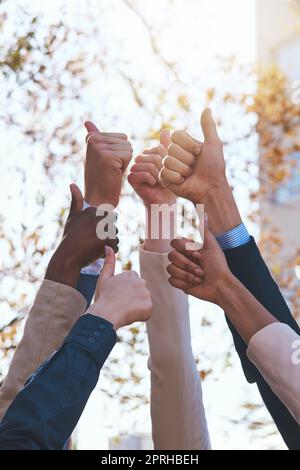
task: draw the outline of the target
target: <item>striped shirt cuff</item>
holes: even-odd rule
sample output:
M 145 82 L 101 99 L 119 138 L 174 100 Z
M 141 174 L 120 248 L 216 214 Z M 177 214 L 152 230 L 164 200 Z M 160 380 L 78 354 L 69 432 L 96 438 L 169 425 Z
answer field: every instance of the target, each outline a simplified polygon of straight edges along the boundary
M 245 244 L 250 241 L 250 236 L 248 231 L 244 223 L 241 223 L 240 225 L 233 229 L 223 234 L 217 235 L 216 238 L 222 250 L 231 249 L 236 248 Z

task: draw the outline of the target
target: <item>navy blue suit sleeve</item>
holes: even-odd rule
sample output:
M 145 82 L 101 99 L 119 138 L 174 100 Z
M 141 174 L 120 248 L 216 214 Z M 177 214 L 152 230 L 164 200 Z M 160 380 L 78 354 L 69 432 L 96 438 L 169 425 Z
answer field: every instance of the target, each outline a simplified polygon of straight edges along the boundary
M 243 245 L 233 249 L 224 250 L 225 255 L 229 266 L 232 272 L 255 297 L 262 304 L 281 322 L 285 323 L 295 330 L 300 335 L 300 329 L 297 323 L 293 317 L 277 285 L 267 267 L 253 238 L 251 237 L 250 241 Z M 247 346 L 229 319 L 226 317 L 227 322 L 233 336 L 235 347 L 239 355 L 246 378 L 251 383 L 256 382 L 260 391 L 262 397 L 278 428 L 283 438 L 290 449 L 300 449 L 300 427 L 296 422 L 287 409 L 271 390 L 256 367 L 247 357 Z
M 100 371 L 104 363 L 116 342 L 116 334 L 111 323 L 87 313 L 78 320 L 65 340 L 61 348 L 48 358 L 26 383 L 24 388 L 17 396 L 8 409 L 0 425 L 0 450 L 61 450 L 71 435 L 83 411 L 87 401 L 98 380 Z

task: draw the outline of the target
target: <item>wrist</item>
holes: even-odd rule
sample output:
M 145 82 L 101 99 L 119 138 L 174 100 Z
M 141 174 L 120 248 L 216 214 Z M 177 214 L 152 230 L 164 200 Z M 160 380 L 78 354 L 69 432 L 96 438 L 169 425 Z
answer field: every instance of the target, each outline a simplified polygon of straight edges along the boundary
M 78 281 L 80 273 L 80 265 L 73 258 L 68 256 L 58 247 L 58 248 L 52 257 L 46 270 L 45 279 L 49 280 L 72 287 L 72 288 L 76 288 Z
M 210 229 L 215 236 L 226 232 L 236 227 L 242 223 L 241 217 L 233 196 L 232 191 L 226 179 L 224 179 L 221 183 L 217 185 L 208 192 L 202 201 L 198 201 L 194 204 L 204 204 L 204 210 L 208 215 L 209 225 Z

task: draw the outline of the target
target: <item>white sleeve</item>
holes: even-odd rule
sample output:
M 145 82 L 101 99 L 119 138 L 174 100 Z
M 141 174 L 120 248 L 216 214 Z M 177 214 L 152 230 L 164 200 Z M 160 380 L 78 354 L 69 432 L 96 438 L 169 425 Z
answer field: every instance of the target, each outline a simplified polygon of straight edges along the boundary
M 261 330 L 252 337 L 249 343 L 247 354 L 249 358 L 261 372 L 267 382 L 278 397 L 286 406 L 300 425 L 300 336 L 286 324 L 276 322 L 269 325 Z
M 153 313 L 147 324 L 147 329 L 150 352 L 150 356 L 148 365 L 151 372 L 151 411 L 153 440 L 155 449 L 164 450 L 189 450 L 210 449 L 210 442 L 202 396 L 201 380 L 197 370 L 191 346 L 191 338 L 189 317 L 188 298 L 184 293 L 172 287 L 168 282 L 168 275 L 166 268 L 169 263 L 167 254 L 148 252 L 140 249 L 140 271 L 151 293 L 154 306 Z

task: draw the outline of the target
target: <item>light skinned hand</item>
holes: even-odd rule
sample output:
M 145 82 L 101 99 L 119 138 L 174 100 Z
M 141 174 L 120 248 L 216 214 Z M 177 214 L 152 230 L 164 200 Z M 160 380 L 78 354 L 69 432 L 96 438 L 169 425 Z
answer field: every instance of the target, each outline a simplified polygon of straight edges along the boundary
M 111 248 L 107 246 L 105 262 L 97 284 L 94 303 L 87 309 L 87 312 L 105 319 L 111 322 L 116 330 L 121 327 L 127 325 L 140 321 L 146 321 L 150 318 L 152 311 L 152 302 L 150 293 L 146 286 L 145 282 L 135 271 L 126 271 L 118 275 L 114 275 L 115 269 L 115 254 Z
M 88 121 L 84 124 L 88 132 L 86 138 L 87 143 L 86 158 L 84 168 L 85 191 L 84 198 L 91 206 L 97 207 L 102 204 L 110 204 L 115 207 L 118 205 L 122 186 L 123 176 L 127 168 L 132 157 L 132 147 L 125 134 L 121 133 L 105 133 L 100 131 L 93 123 Z

